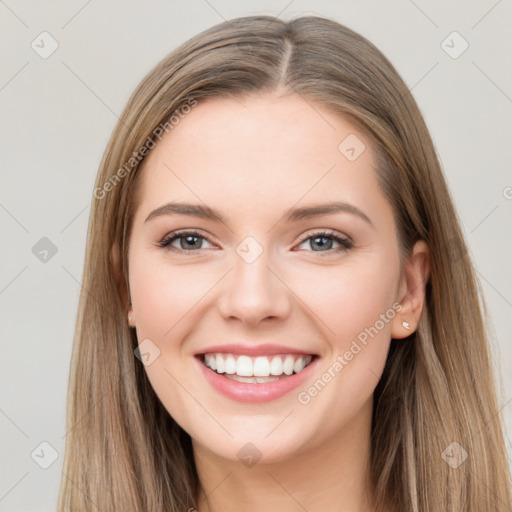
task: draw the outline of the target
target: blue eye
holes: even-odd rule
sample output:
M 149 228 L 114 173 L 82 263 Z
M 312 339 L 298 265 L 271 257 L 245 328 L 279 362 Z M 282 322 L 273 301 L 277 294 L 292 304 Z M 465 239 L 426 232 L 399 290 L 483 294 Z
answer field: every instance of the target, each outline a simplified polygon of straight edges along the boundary
M 195 253 L 201 249 L 202 241 L 206 241 L 211 243 L 206 237 L 202 236 L 196 231 L 183 231 L 179 232 L 173 232 L 166 236 L 158 245 L 170 251 L 185 253 Z M 303 237 L 299 245 L 311 240 L 310 245 L 311 248 L 316 247 L 321 249 L 310 252 L 322 252 L 331 253 L 335 252 L 346 251 L 353 248 L 353 244 L 349 239 L 339 236 L 332 232 L 320 231 Z M 332 248 L 333 242 L 337 243 L 341 246 L 337 248 Z M 175 241 L 180 240 L 179 247 L 172 245 Z
M 158 245 L 163 248 L 167 248 L 169 250 L 179 252 L 194 252 L 201 248 L 201 242 L 198 242 L 198 240 L 208 240 L 197 232 L 193 231 L 188 231 L 186 232 L 175 232 L 171 233 L 162 240 Z M 180 247 L 178 248 L 171 245 L 175 240 L 180 240 Z
M 339 236 L 332 232 L 321 231 L 311 234 L 309 234 L 301 240 L 300 245 L 307 241 L 310 241 L 310 247 L 319 247 L 325 250 L 315 251 L 311 252 L 333 252 L 346 251 L 353 248 L 353 243 L 349 239 Z M 332 250 L 332 245 L 333 241 L 341 245 L 339 248 Z

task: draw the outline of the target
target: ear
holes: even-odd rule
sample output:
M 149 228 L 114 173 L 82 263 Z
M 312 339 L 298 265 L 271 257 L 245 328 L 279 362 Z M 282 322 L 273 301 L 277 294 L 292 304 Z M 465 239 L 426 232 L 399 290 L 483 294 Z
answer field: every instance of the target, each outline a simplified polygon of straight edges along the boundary
M 135 320 L 128 289 L 121 268 L 121 263 L 120 250 L 117 242 L 112 246 L 111 253 L 111 258 L 115 279 L 121 299 L 123 304 L 126 304 L 126 313 L 129 325 L 134 328 L 135 324 Z
M 396 299 L 401 303 L 402 308 L 392 320 L 391 337 L 397 339 L 406 338 L 416 330 L 425 302 L 425 288 L 430 276 L 430 251 L 427 243 L 423 240 L 419 240 L 415 245 L 411 254 L 404 264 L 402 274 Z

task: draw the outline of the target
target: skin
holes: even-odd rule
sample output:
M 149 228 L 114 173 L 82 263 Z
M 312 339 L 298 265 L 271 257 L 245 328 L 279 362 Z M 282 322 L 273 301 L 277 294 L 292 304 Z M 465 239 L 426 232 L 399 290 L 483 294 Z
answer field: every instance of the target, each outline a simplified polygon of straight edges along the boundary
M 135 326 L 139 342 L 149 338 L 161 354 L 145 369 L 152 386 L 168 412 L 192 437 L 196 464 L 203 491 L 198 512 L 246 510 L 369 512 L 368 470 L 373 393 L 383 369 L 391 338 L 401 339 L 410 335 L 417 326 L 425 298 L 424 284 L 429 272 L 428 246 L 418 241 L 411 256 L 400 269 L 397 234 L 392 211 L 378 185 L 370 141 L 345 119 L 294 94 L 284 96 L 277 92 L 240 100 L 215 98 L 198 104 L 145 158 L 129 249 L 130 326 Z M 274 401 L 261 404 L 241 403 L 222 396 L 206 381 L 192 354 L 213 345 L 240 341 L 257 344 L 271 342 L 304 349 L 321 357 L 317 371 L 302 386 Z M 373 325 L 390 308 L 395 314 L 307 405 L 298 401 L 298 393 L 307 389 L 347 351 L 359 333 Z M 354 204 L 371 219 L 372 226 L 354 214 L 340 212 L 291 223 L 281 221 L 288 208 L 321 204 L 336 200 Z M 226 223 L 182 215 L 162 215 L 145 222 L 150 212 L 170 201 L 203 204 L 220 211 Z M 179 229 L 200 231 L 193 254 L 182 238 L 172 244 L 181 254 L 158 245 L 169 233 Z M 349 161 L 337 148 L 349 134 L 355 134 L 367 147 L 355 161 Z M 315 231 L 331 230 L 355 243 L 353 248 L 343 251 L 337 242 L 319 248 Z M 264 251 L 249 265 L 237 252 L 237 247 L 250 234 Z M 256 446 L 262 458 L 249 468 L 236 455 L 249 442 Z M 401 311 L 392 310 L 393 303 L 402 303 Z M 301 242 L 300 237 L 309 233 L 313 237 Z M 401 322 L 409 321 L 410 331 Z

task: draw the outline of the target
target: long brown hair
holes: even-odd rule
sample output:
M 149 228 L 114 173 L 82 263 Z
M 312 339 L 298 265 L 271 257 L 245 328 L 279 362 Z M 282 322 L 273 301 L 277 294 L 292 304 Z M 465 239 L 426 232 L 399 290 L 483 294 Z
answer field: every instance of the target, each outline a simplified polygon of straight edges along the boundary
M 181 512 L 197 506 L 199 486 L 190 439 L 165 410 L 150 385 L 141 362 L 134 355 L 138 340 L 126 323 L 127 251 L 141 161 L 163 132 L 173 129 L 190 107 L 209 98 L 259 94 L 282 88 L 349 118 L 367 133 L 377 158 L 379 184 L 392 207 L 397 227 L 402 258 L 406 257 L 417 240 L 426 240 L 431 253 L 431 275 L 426 287 L 426 303 L 416 332 L 408 340 L 392 341 L 384 373 L 375 391 L 371 446 L 371 469 L 375 504 L 402 512 L 498 512 L 512 509 L 508 466 L 484 324 L 485 304 L 435 149 L 417 104 L 393 66 L 368 40 L 334 21 L 319 17 L 300 17 L 287 22 L 265 16 L 253 16 L 227 21 L 199 34 L 165 57 L 142 81 L 131 96 L 113 132 L 100 165 L 92 201 L 82 285 L 72 357 L 68 401 L 66 449 L 58 511 L 82 511 Z

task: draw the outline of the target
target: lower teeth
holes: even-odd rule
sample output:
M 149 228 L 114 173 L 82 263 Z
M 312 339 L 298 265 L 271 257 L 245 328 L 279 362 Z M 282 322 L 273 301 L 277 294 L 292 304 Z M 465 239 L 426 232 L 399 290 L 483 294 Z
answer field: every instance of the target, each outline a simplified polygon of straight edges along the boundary
M 256 377 L 243 377 L 236 374 L 221 374 L 225 377 L 239 382 L 250 383 L 256 383 L 260 384 L 272 382 L 287 377 L 287 375 L 278 376 Z

